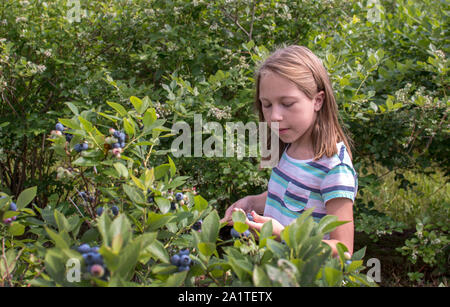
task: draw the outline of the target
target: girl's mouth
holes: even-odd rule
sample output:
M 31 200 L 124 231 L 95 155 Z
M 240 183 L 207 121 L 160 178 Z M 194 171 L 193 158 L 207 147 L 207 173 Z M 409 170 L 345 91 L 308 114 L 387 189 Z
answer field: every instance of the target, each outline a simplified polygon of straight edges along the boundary
M 279 129 L 279 134 L 283 134 L 287 132 L 289 129 L 290 128 L 285 128 L 283 129 Z

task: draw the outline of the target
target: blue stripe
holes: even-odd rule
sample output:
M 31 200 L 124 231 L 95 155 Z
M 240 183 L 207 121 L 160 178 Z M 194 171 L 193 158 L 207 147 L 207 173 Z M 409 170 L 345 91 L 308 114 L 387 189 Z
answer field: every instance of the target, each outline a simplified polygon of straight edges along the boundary
M 287 190 L 286 189 L 285 195 L 293 199 L 303 203 L 306 204 L 308 200 L 309 199 L 305 198 L 295 195 L 291 193 Z
M 276 167 L 274 169 L 273 167 L 273 172 L 274 172 L 279 176 L 289 182 L 291 182 L 301 188 L 308 190 L 312 192 L 319 193 L 319 194 L 321 193 L 320 189 L 317 189 L 309 187 L 301 183 L 296 180 L 291 178 L 288 176 L 284 174 Z
M 321 179 L 322 179 L 325 177 L 326 173 L 323 173 L 323 171 L 319 169 L 307 164 L 308 163 L 298 163 L 290 161 L 289 159 L 283 158 L 286 162 L 296 167 L 301 169 L 306 172 L 315 176 Z
M 345 150 L 346 150 L 345 145 L 342 145 L 340 150 L 339 157 L 340 161 L 343 162 Z
M 347 191 L 354 192 L 354 187 L 345 186 L 341 185 L 337 185 L 335 186 L 329 187 L 322 190 L 321 191 L 322 194 L 329 193 L 327 192 L 340 191 Z
M 331 170 L 330 169 L 324 166 L 314 162 L 307 162 L 307 164 L 313 167 L 321 170 L 325 172 L 326 173 L 327 173 Z
M 284 202 L 277 196 L 269 192 L 268 195 L 268 201 L 273 201 L 277 203 L 281 206 L 281 209 L 284 209 L 290 212 L 292 212 L 292 214 L 300 214 L 304 212 L 306 210 L 304 209 L 303 209 L 299 211 L 295 211 L 291 210 L 285 206 Z M 327 215 L 324 213 L 320 213 L 314 212 L 310 215 L 314 218 L 319 218 L 319 219 Z M 284 212 L 282 211 L 278 210 L 282 213 Z

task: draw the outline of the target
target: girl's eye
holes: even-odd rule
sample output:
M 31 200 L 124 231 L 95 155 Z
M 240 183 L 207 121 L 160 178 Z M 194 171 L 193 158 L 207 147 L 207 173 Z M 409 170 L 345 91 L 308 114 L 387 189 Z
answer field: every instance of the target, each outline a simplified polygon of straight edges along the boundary
M 286 107 L 290 107 L 296 102 L 292 102 L 288 103 L 284 103 L 283 105 Z
M 271 107 L 271 104 L 267 104 L 267 105 L 262 104 L 263 108 L 267 108 Z

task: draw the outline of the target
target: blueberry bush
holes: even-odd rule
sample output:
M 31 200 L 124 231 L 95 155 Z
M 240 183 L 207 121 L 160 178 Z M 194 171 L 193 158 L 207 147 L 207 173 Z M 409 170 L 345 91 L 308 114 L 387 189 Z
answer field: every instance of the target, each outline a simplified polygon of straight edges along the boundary
M 19 281 L 14 279 L 22 273 L 29 284 L 43 286 L 131 286 L 135 285 L 168 286 L 197 286 L 214 284 L 219 286 L 313 286 L 372 285 L 362 273 L 364 250 L 355 253 L 350 259 L 344 245 L 338 246 L 340 258 L 331 258 L 331 250 L 322 240 L 323 236 L 342 224 L 336 217 L 328 216 L 317 223 L 313 221 L 310 210 L 282 233 L 282 244 L 272 237 L 272 223 L 265 224 L 260 233 L 249 233 L 244 214 L 237 212 L 233 214 L 234 227 L 221 235 L 221 229 L 229 227 L 220 223 L 218 211 L 192 188 L 185 185 L 187 177 L 178 175 L 175 163 L 164 149 L 159 149 L 160 139 L 172 134 L 164 125 L 166 120 L 158 119 L 151 100 L 132 97 L 133 110 L 116 103 L 107 101 L 110 108 L 79 113 L 75 108 L 73 117 L 60 119 L 48 136 L 57 157 L 58 178 L 61 182 L 70 181 L 75 190 L 68 194 L 69 206 L 26 208 L 36 195 L 36 188 L 22 192 L 15 204 L 9 196 L 2 197 L 2 207 L 7 209 L 3 215 L 4 223 L 1 227 L 4 245 L 9 246 L 8 252 L 20 248 L 21 257 L 44 265 L 45 269 L 35 274 L 26 270 L 26 262 L 14 263 L 5 268 L 2 283 L 13 285 Z M 25 228 L 38 238 L 20 240 Z M 157 154 L 166 157 L 168 163 L 154 164 Z

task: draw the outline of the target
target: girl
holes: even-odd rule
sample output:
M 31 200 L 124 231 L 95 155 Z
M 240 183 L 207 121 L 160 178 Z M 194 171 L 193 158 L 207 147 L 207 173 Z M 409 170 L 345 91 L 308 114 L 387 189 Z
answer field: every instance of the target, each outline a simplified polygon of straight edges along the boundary
M 316 221 L 326 215 L 335 215 L 339 220 L 350 222 L 340 226 L 323 239 L 330 246 L 335 257 L 337 253 L 336 245 L 339 241 L 344 244 L 352 255 L 354 234 L 353 215 L 353 204 L 357 190 L 357 176 L 352 164 L 352 158 L 348 140 L 339 123 L 337 106 L 328 74 L 322 63 L 308 48 L 294 45 L 276 51 L 258 68 L 256 75 L 256 88 L 255 105 L 259 113 L 260 120 L 268 123 L 269 127 L 275 122 L 279 125 L 278 133 L 280 144 L 280 159 L 278 164 L 272 171 L 267 191 L 259 195 L 248 196 L 236 202 L 228 208 L 221 222 L 231 222 L 232 211 L 239 210 L 252 214 L 254 221 L 246 221 L 250 228 L 260 231 L 263 224 L 271 219 L 273 226 L 273 233 L 279 238 L 283 228 L 301 215 L 304 210 L 314 207 L 313 217 Z

